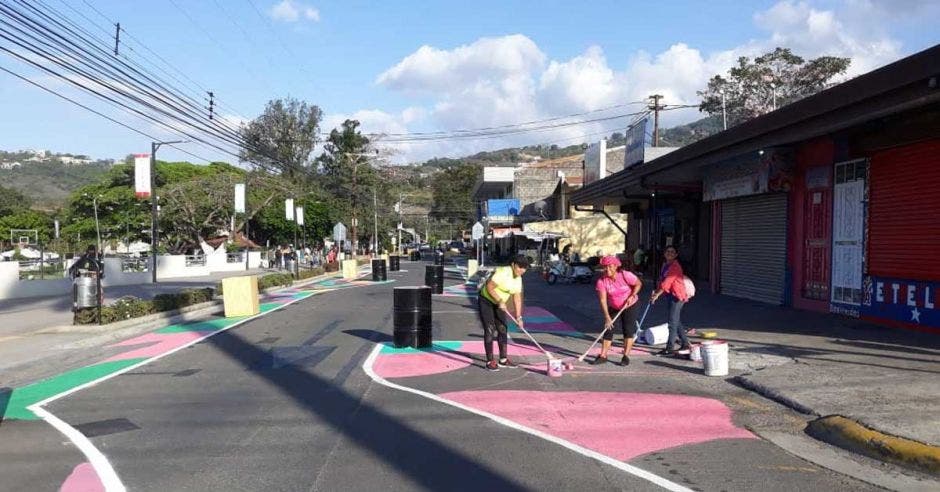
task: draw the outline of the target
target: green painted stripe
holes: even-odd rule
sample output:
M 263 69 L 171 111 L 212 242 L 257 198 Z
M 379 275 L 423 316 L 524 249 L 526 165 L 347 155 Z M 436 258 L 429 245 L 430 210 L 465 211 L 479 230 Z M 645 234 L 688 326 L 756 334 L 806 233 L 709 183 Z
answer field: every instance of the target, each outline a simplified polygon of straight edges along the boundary
M 210 332 L 217 331 L 247 318 L 247 316 L 239 316 L 241 317 L 221 318 L 197 322 L 171 325 L 157 330 L 153 333 L 162 334 L 168 334 L 188 332 Z
M 90 382 L 131 366 L 145 360 L 144 358 L 131 359 L 101 363 L 66 372 L 61 374 L 14 390 L 7 395 L 7 401 L 5 407 L 0 400 L 0 409 L 3 409 L 2 419 L 38 420 L 37 416 L 26 408 L 31 405 L 86 383 Z
M 432 342 L 432 347 L 417 349 L 409 347 L 401 348 L 397 348 L 390 342 L 385 342 L 380 354 L 412 354 L 439 351 L 456 351 L 462 346 L 462 342 L 458 341 L 442 341 L 440 342 Z

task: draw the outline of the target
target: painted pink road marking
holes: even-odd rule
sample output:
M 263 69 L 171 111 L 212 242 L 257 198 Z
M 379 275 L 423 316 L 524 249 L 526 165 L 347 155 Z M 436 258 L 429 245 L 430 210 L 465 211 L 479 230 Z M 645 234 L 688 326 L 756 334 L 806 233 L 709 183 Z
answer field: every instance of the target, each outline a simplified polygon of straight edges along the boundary
M 536 355 L 544 357 L 544 353 L 533 346 L 524 345 L 513 343 L 508 343 L 508 355 L 513 356 L 529 356 Z M 460 351 L 475 354 L 485 354 L 483 343 L 482 341 L 467 341 L 462 344 Z M 542 344 L 546 349 L 551 350 L 549 346 Z M 496 343 L 493 344 L 494 350 L 497 350 Z
M 373 369 L 380 376 L 387 378 L 398 378 L 439 374 L 464 368 L 472 364 L 471 358 L 457 353 L 445 351 L 437 351 L 435 352 L 407 353 L 403 354 L 382 354 L 376 359 Z
M 719 401 L 707 398 L 679 395 L 634 393 L 581 392 L 504 391 L 461 391 L 444 393 L 439 396 L 516 422 L 525 426 L 545 432 L 622 461 L 627 461 L 645 454 L 670 448 L 721 439 L 752 439 L 757 438 L 746 430 L 735 427 L 731 420 L 731 410 Z
M 637 355 L 642 356 L 647 356 L 651 355 L 651 350 L 646 348 L 634 346 L 631 350 L 630 355 L 632 357 Z M 623 355 L 623 349 L 622 345 L 612 345 L 608 352 L 608 356 L 615 355 Z M 601 350 L 600 341 L 597 347 L 593 348 L 588 354 L 589 357 L 599 355 Z
M 180 346 L 205 337 L 207 333 L 201 332 L 181 332 L 166 334 L 150 333 L 143 335 L 109 346 L 110 347 L 122 347 L 148 344 L 147 346 L 119 354 L 106 359 L 105 362 L 124 360 L 135 358 L 149 358 L 162 354 Z
M 104 492 L 105 488 L 91 464 L 86 462 L 76 466 L 61 486 L 60 492 Z

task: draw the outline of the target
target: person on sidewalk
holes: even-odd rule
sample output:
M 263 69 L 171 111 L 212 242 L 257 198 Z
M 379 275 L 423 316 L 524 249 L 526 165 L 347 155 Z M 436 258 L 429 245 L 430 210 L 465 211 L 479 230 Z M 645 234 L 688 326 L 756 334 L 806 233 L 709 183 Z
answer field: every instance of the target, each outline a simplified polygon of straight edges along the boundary
M 97 249 L 95 245 L 89 245 L 83 255 L 68 268 L 70 278 L 75 278 L 79 277 L 82 271 L 94 272 L 95 276 L 102 279 L 104 278 L 104 270 L 103 265 L 97 253 Z
M 529 267 L 528 258 L 523 255 L 516 255 L 510 265 L 497 267 L 487 281 L 482 285 L 478 299 L 478 310 L 484 333 L 484 348 L 486 355 L 486 369 L 493 371 L 498 371 L 500 367 L 518 367 L 508 357 L 508 328 L 506 319 L 507 303 L 511 298 L 513 302 L 514 316 L 520 325 L 523 324 L 523 317 L 522 276 Z M 492 345 L 494 338 L 498 341 L 499 359 L 494 359 Z
M 659 281 L 659 288 L 653 292 L 650 302 L 655 303 L 664 293 L 667 297 L 668 323 L 668 336 L 666 348 L 655 355 L 674 355 L 676 350 L 688 350 L 690 346 L 686 333 L 681 322 L 681 310 L 689 298 L 685 288 L 683 270 L 677 258 L 678 254 L 676 248 L 668 245 L 664 251 L 665 262 L 662 268 Z M 677 336 L 681 341 L 680 347 L 674 350 Z
M 607 363 L 608 352 L 612 344 L 614 328 L 612 320 L 620 313 L 619 320 L 624 339 L 624 351 L 620 365 L 625 366 L 630 364 L 629 355 L 634 343 L 634 337 L 637 331 L 638 297 L 643 284 L 633 272 L 621 269 L 622 262 L 615 256 L 604 256 L 599 263 L 605 271 L 597 281 L 595 289 L 597 293 L 601 309 L 605 319 L 605 331 L 600 354 L 594 359 L 593 364 Z

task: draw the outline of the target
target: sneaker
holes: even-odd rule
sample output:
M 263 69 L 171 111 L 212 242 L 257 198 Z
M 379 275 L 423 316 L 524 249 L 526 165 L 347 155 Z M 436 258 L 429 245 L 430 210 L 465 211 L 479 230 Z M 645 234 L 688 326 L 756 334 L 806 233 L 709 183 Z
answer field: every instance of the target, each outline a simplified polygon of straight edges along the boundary
M 695 328 L 691 328 L 686 331 L 686 334 L 689 336 L 697 336 L 697 331 Z
M 515 363 L 511 360 L 507 358 L 505 359 L 498 359 L 497 364 L 499 367 L 514 368 L 520 367 Z
M 607 363 L 608 361 L 607 357 L 604 357 L 598 356 L 593 360 L 592 365 L 597 365 Z
M 629 356 L 625 355 L 624 355 L 620 363 L 621 366 L 627 366 L 631 363 L 630 362 Z
M 486 364 L 485 368 L 490 371 L 494 372 L 499 371 L 499 367 L 496 361 L 495 360 L 491 360 L 486 363 Z
M 654 353 L 653 355 L 658 356 L 673 356 L 675 352 L 673 350 L 669 349 L 664 349 L 662 350 Z

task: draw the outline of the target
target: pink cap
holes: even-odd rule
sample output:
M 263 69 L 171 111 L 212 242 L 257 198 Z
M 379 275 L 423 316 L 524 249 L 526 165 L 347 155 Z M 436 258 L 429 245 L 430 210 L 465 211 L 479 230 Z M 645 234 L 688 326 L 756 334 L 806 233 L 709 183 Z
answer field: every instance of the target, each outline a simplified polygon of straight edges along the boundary
M 621 262 L 618 257 L 611 255 L 603 257 L 600 261 L 600 265 L 603 266 L 613 265 L 618 267 L 621 266 Z

